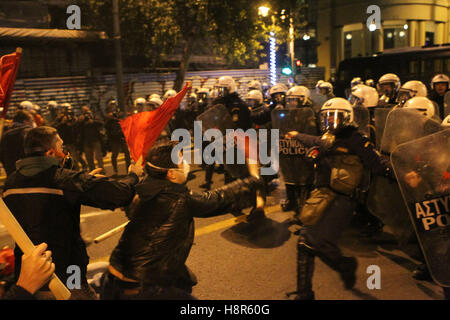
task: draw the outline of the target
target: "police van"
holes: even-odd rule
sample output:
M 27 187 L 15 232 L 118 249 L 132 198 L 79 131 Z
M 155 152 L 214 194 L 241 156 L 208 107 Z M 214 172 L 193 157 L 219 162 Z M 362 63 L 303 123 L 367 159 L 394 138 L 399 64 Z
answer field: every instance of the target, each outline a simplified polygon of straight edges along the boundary
M 349 88 L 351 80 L 356 77 L 361 77 L 363 80 L 372 79 L 376 82 L 383 74 L 390 73 L 397 74 L 400 78 L 402 83 L 412 80 L 419 80 L 428 86 L 433 76 L 439 73 L 450 74 L 450 44 L 417 47 L 407 47 L 403 48 L 389 49 L 375 55 L 366 57 L 356 57 L 343 60 L 339 65 L 335 78 L 334 89 L 334 93 L 339 97 L 346 97 L 346 89 Z

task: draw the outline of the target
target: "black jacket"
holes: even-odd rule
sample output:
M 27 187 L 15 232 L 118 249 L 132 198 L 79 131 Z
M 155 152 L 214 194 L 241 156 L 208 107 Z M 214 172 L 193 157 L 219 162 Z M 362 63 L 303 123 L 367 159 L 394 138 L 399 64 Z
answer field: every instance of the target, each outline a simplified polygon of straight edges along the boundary
M 119 122 L 121 118 L 119 114 L 108 113 L 105 117 L 105 127 L 107 136 L 109 141 L 125 141 L 125 138 Z
M 57 129 L 58 133 L 63 141 L 64 141 L 64 145 L 74 145 L 78 147 L 80 144 L 80 124 L 75 117 L 69 118 L 69 116 L 65 116 L 61 118 L 55 124 L 55 128 Z
M 85 205 L 110 210 L 128 205 L 134 197 L 134 186 L 138 181 L 136 174 L 130 174 L 121 181 L 113 181 L 106 178 L 98 178 L 83 172 L 74 171 L 61 168 L 57 159 L 43 156 L 21 159 L 17 164 L 17 171 L 10 175 L 5 183 L 3 195 L 4 201 L 32 241 L 35 245 L 44 242 L 48 243 L 48 249 L 52 251 L 52 257 L 56 267 L 56 273 L 64 283 L 68 276 L 66 272 L 69 265 L 79 265 L 83 278 L 86 273 L 86 268 L 89 260 L 84 243 L 80 235 L 80 211 L 81 205 Z M 22 252 L 16 246 L 15 253 L 15 270 L 17 279 L 20 269 Z
M 231 211 L 233 204 L 240 208 L 250 207 L 251 203 L 248 199 L 259 182 L 253 178 L 237 180 L 216 190 L 200 193 L 189 191 L 185 185 L 176 184 L 166 180 L 149 177 L 135 187 L 139 198 L 137 204 L 129 215 L 130 220 L 117 246 L 112 253 L 109 263 L 126 277 L 139 280 L 143 283 L 181 287 L 189 286 L 189 277 L 186 269 L 185 262 L 188 257 L 194 238 L 194 217 L 209 217 L 224 214 Z
M 433 90 L 429 93 L 428 98 L 437 104 L 439 113 L 439 114 L 436 115 L 439 116 L 441 120 L 446 119 L 444 118 L 448 115 L 445 112 L 444 103 L 444 99 L 445 95 L 440 96 L 436 91 Z
M 35 299 L 34 295 L 33 295 L 23 288 L 14 284 L 5 293 L 1 298 L 3 300 L 35 300 Z
M 247 105 L 239 96 L 237 92 L 232 92 L 234 93 L 229 94 L 224 97 L 220 97 L 213 101 L 213 105 L 221 104 L 225 105 L 232 118 L 234 123 L 236 127 L 241 129 L 246 130 L 252 127 L 251 113 Z
M 8 175 L 15 171 L 16 167 L 15 168 L 16 161 L 24 157 L 24 138 L 26 134 L 31 128 L 31 127 L 22 123 L 13 123 L 9 128 L 5 129 L 0 146 L 0 159 L 7 174 Z
M 84 115 L 79 116 L 80 127 L 80 136 L 83 146 L 90 145 L 96 142 L 103 142 L 104 137 L 103 133 L 104 127 L 104 122 L 97 117 L 92 115 L 88 116 Z
M 328 186 L 330 182 L 330 177 L 331 173 L 333 156 L 345 154 L 353 155 L 357 155 L 360 159 L 364 167 L 368 169 L 373 173 L 377 175 L 387 176 L 391 174 L 390 168 L 388 162 L 383 158 L 377 154 L 372 144 L 368 138 L 360 133 L 356 127 L 352 126 L 348 126 L 341 129 L 336 130 L 335 135 L 335 140 L 332 146 L 327 146 L 325 140 L 319 136 L 314 136 L 300 133 L 294 137 L 307 147 L 319 147 L 320 154 L 318 158 L 318 163 L 314 185 L 317 187 Z

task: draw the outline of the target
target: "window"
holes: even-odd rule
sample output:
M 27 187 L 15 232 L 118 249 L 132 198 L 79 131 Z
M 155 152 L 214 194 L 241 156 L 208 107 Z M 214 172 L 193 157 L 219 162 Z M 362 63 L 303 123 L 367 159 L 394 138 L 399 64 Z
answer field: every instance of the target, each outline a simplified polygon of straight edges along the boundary
M 433 69 L 434 73 L 442 73 L 443 71 L 443 60 L 441 59 L 435 59 L 434 61 L 434 65 Z
M 388 49 L 404 47 L 407 46 L 407 30 L 404 29 L 403 26 L 397 26 L 393 27 L 384 29 L 384 49 Z
M 426 32 L 425 35 L 425 44 L 426 46 L 431 45 L 435 44 L 434 43 L 434 32 Z
M 409 73 L 414 74 L 418 74 L 419 72 L 419 61 L 415 60 L 417 61 L 410 61 L 409 66 Z

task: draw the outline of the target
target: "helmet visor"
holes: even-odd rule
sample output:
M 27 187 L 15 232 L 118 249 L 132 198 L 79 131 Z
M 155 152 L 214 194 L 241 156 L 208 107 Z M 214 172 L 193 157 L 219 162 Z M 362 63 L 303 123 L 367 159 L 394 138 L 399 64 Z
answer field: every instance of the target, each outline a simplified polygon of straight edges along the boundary
M 276 104 L 283 104 L 285 101 L 285 94 L 283 93 L 276 93 L 272 95 L 272 99 L 275 103 Z
M 246 102 L 248 106 L 252 109 L 254 109 L 258 107 L 259 105 L 258 101 L 254 99 L 246 99 Z
M 305 99 L 305 97 L 303 96 L 297 96 L 293 97 L 287 97 L 286 100 L 286 107 L 289 108 L 297 108 L 303 106 Z
M 410 90 L 400 89 L 397 96 L 396 101 L 398 103 L 402 105 L 408 100 L 412 98 L 413 96 Z
M 348 99 L 351 105 L 354 106 L 358 105 L 362 103 L 362 99 L 361 99 L 358 97 L 352 94 L 351 94 L 349 98 Z
M 229 91 L 227 87 L 217 87 L 217 93 L 219 97 L 223 97 L 227 95 Z
M 338 110 L 334 109 L 336 110 L 327 110 L 321 111 L 320 115 L 321 123 L 321 128 L 322 132 L 331 131 L 336 129 L 345 125 L 348 125 L 350 122 L 351 115 L 349 111 L 342 110 Z
M 394 92 L 394 88 L 395 84 L 392 82 L 383 82 L 385 83 L 378 84 L 378 91 L 380 95 L 384 95 L 389 97 L 393 97 L 392 96 Z

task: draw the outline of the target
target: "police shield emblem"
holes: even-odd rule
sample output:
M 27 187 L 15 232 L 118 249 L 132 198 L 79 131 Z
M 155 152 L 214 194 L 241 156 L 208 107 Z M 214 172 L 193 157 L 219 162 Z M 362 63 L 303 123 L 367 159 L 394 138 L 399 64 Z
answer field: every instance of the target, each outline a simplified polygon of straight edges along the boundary
M 450 287 L 450 167 L 450 128 L 437 133 L 409 142 L 400 145 L 391 153 L 391 160 L 403 198 L 408 209 L 411 221 L 416 233 L 430 272 L 434 281 L 441 286 Z
M 315 114 L 312 108 L 306 107 L 305 108 L 289 109 L 277 109 L 273 110 L 271 115 L 272 119 L 272 128 L 279 130 L 279 158 L 280 170 L 286 184 L 308 185 L 312 182 L 313 170 L 312 164 L 305 159 L 307 149 L 298 141 L 294 139 L 284 139 L 285 134 L 294 130 L 299 132 L 314 135 L 318 135 L 318 129 Z

